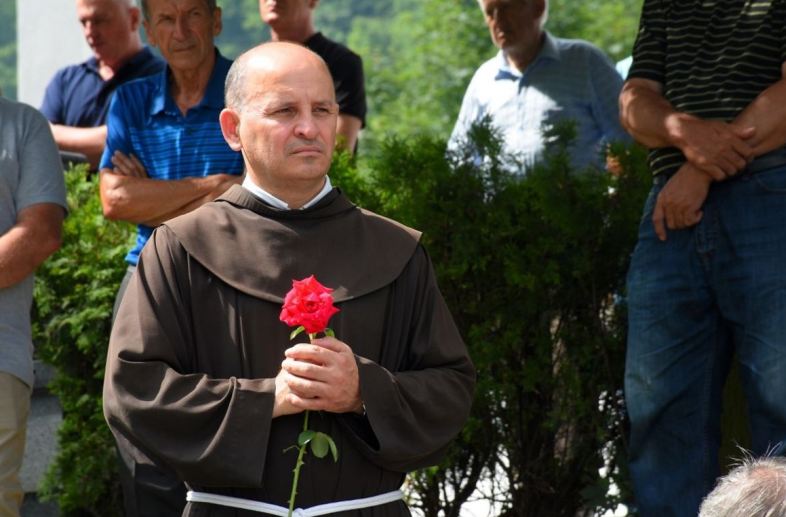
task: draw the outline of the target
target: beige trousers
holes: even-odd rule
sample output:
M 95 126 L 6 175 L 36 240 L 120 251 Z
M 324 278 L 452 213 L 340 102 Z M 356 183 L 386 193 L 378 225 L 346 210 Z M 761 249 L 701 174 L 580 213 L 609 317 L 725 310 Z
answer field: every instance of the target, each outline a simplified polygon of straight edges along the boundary
M 16 377 L 8 373 L 0 372 L 0 517 L 17 517 L 24 495 L 19 478 L 19 473 L 22 463 L 25 444 L 26 428 L 30 405 L 31 388 Z

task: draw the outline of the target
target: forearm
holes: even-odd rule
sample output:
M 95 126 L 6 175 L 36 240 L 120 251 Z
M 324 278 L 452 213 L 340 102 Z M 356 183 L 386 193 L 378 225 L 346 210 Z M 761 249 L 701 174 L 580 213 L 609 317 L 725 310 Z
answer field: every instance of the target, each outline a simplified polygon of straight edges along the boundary
M 102 153 L 105 145 L 107 130 L 105 125 L 88 128 L 73 127 L 69 126 L 55 124 L 51 124 L 51 128 L 58 148 L 65 151 L 78 152 L 83 154 L 87 157 L 92 169 L 97 168 Z
M 754 155 L 758 156 L 783 146 L 786 142 L 786 79 L 782 79 L 765 90 L 744 110 L 737 117 L 731 124 L 738 127 L 755 127 L 755 131 L 750 141 L 754 151 Z
M 0 290 L 15 285 L 34 272 L 37 267 L 49 256 L 59 248 L 61 240 L 61 225 L 64 214 L 62 208 L 56 205 L 42 204 L 30 209 L 29 216 L 19 218 L 16 225 L 0 236 Z
M 114 173 L 108 169 L 101 169 L 100 192 L 105 217 L 114 220 L 121 220 L 155 227 L 162 222 L 187 212 L 213 199 L 220 193 L 216 193 L 220 178 L 213 176 L 179 179 L 181 180 L 159 180 L 129 176 Z
M 626 83 L 620 95 L 620 120 L 624 128 L 640 143 L 650 148 L 675 147 L 675 137 L 674 133 L 681 116 L 687 116 L 676 111 L 671 104 L 661 94 L 659 85 L 651 81 L 633 79 Z
M 350 115 L 345 115 L 339 114 L 337 121 L 337 146 L 350 152 L 350 153 L 354 153 L 354 151 L 358 135 L 362 125 L 362 121 L 357 117 Z

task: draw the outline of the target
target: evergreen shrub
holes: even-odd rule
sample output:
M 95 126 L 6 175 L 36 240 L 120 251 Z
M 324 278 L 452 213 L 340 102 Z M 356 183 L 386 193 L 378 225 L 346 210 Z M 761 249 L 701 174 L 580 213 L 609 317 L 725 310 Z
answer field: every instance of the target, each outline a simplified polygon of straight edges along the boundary
M 346 154 L 336 154 L 330 178 L 358 204 L 424 231 L 423 243 L 431 256 L 441 287 L 478 370 L 478 384 L 471 418 L 442 465 L 409 476 L 409 502 L 429 517 L 457 517 L 479 487 L 496 515 L 566 517 L 613 507 L 628 495 L 624 463 L 624 412 L 621 399 L 625 343 L 624 280 L 643 201 L 650 183 L 642 150 L 614 146 L 623 170 L 618 176 L 601 171 L 574 171 L 569 164 L 570 127 L 556 129 L 549 158 L 522 176 L 504 169 L 500 140 L 482 123 L 459 153 L 446 153 L 445 142 L 435 138 L 387 139 L 366 162 L 357 163 Z M 39 356 L 58 369 L 51 390 L 60 397 L 64 412 L 58 457 L 46 477 L 45 494 L 59 503 L 63 514 L 118 515 L 121 507 L 113 441 L 101 414 L 101 391 L 113 300 L 125 268 L 123 258 L 133 234 L 131 225 L 108 222 L 102 216 L 95 178 L 86 178 L 84 169 L 67 172 L 70 214 L 66 221 L 63 248 L 38 271 L 33 324 Z M 480 163 L 470 158 L 474 149 L 493 158 Z M 613 482 L 620 492 L 608 490 Z

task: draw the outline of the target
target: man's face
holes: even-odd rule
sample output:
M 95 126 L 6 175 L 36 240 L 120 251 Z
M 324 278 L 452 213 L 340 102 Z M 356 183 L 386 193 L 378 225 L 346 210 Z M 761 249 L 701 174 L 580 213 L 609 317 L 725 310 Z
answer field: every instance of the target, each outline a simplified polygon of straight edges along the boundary
M 99 61 L 112 63 L 126 57 L 133 45 L 135 32 L 138 28 L 140 15 L 138 8 L 125 6 L 123 1 L 111 0 L 76 0 L 76 9 L 78 18 L 82 26 L 85 39 L 96 57 Z
M 292 27 L 301 27 L 308 22 L 311 16 L 311 12 L 317 4 L 317 0 L 259 0 L 259 6 L 260 16 L 263 22 L 269 25 L 275 30 L 283 30 Z
M 211 59 L 214 52 L 214 38 L 221 32 L 221 14 L 219 8 L 211 12 L 205 0 L 148 0 L 148 18 L 143 22 L 149 42 L 158 48 L 170 67 L 175 70 L 191 70 L 198 69 Z
M 292 60 L 273 69 L 263 69 L 251 66 L 245 80 L 245 104 L 236 114 L 239 120 L 237 131 L 238 141 L 232 147 L 243 151 L 247 170 L 259 185 L 273 192 L 284 192 L 294 187 L 300 188 L 315 185 L 320 182 L 329 169 L 335 142 L 335 136 L 338 107 L 336 103 L 332 81 L 326 69 L 315 66 L 313 60 L 296 61 Z
M 498 48 L 508 51 L 526 51 L 536 47 L 540 44 L 541 33 L 540 20 L 545 6 L 542 0 L 479 0 L 493 42 Z

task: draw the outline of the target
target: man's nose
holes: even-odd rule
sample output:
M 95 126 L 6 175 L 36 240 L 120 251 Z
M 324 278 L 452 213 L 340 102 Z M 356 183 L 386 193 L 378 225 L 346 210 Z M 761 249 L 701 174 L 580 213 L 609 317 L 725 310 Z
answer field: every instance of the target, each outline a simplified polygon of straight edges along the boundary
M 184 39 L 188 36 L 189 30 L 187 20 L 187 15 L 183 15 L 175 17 L 174 37 L 180 40 Z
M 299 117 L 295 127 L 295 133 L 298 137 L 311 140 L 315 139 L 318 133 L 318 128 L 315 119 L 312 114 L 309 112 Z

